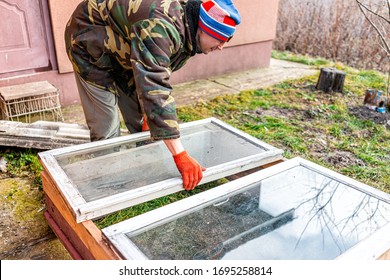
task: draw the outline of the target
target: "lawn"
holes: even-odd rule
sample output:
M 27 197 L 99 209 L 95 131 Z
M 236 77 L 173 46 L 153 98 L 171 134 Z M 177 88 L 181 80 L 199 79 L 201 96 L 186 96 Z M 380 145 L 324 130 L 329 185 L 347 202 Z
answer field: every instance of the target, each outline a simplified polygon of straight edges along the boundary
M 178 108 L 178 116 L 183 123 L 210 117 L 215 117 L 261 140 L 284 150 L 284 156 L 288 159 L 298 156 L 312 161 L 381 190 L 390 194 L 390 126 L 386 124 L 389 119 L 389 113 L 383 114 L 370 110 L 362 105 L 366 88 L 373 88 L 385 91 L 386 85 L 386 76 L 376 71 L 362 71 L 337 63 L 337 64 L 321 59 L 274 52 L 274 57 L 297 61 L 318 67 L 334 67 L 346 72 L 346 79 L 343 93 L 324 93 L 315 89 L 318 76 L 311 76 L 296 80 L 287 81 L 268 88 L 244 91 L 237 95 L 229 95 L 221 96 L 209 101 L 203 101 L 193 105 Z M 203 185 L 190 192 L 181 192 L 118 212 L 96 221 L 97 225 L 101 228 L 205 190 L 225 182 L 221 181 Z
M 381 72 L 355 69 L 339 63 L 334 63 L 318 58 L 273 52 L 275 58 L 297 61 L 318 67 L 334 67 L 346 73 L 344 93 L 325 93 L 314 89 L 319 76 L 311 76 L 296 80 L 287 81 L 267 88 L 244 91 L 237 95 L 220 96 L 212 100 L 178 108 L 178 117 L 183 123 L 209 117 L 215 117 L 261 140 L 284 150 L 284 157 L 288 159 L 298 156 L 312 161 L 374 187 L 390 194 L 390 140 L 389 113 L 382 114 L 362 106 L 366 88 L 374 88 L 386 92 L 386 76 Z M 1 174 L 3 179 L 9 176 L 29 176 L 35 184 L 40 184 L 39 172 L 41 168 L 37 160 L 37 150 L 9 149 L 2 148 L 0 152 L 0 157 L 7 161 L 7 172 Z M 226 181 L 222 180 L 200 186 L 190 192 L 184 191 L 132 207 L 107 216 L 96 221 L 97 226 L 102 228 L 178 200 L 219 185 Z

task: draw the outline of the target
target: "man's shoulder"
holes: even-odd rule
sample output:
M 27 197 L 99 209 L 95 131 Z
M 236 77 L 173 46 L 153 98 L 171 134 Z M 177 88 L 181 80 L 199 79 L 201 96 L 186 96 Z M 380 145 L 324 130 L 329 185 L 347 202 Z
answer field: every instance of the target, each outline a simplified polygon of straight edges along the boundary
M 155 16 L 164 16 L 177 17 L 178 13 L 182 15 L 184 10 L 183 7 L 187 1 L 171 0 L 143 0 L 151 3 L 150 8 L 151 13 L 155 12 Z

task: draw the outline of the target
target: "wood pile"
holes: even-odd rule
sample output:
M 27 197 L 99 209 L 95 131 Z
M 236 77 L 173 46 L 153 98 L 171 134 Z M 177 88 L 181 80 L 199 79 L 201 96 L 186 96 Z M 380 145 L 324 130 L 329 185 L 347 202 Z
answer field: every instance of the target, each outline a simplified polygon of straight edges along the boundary
M 70 124 L 58 122 L 40 121 L 32 123 L 26 123 L 11 121 L 6 121 L 2 120 L 0 123 L 0 146 L 7 146 L 27 148 L 33 148 L 43 150 L 47 150 L 85 143 L 90 141 L 89 129 L 84 126 L 76 124 Z

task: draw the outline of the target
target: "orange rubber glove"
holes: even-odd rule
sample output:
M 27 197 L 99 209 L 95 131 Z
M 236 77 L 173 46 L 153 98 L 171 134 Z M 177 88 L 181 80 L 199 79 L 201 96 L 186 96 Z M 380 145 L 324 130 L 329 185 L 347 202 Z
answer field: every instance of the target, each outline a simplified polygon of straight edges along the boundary
M 182 176 L 184 189 L 188 191 L 194 189 L 199 183 L 203 177 L 202 171 L 206 171 L 206 168 L 202 167 L 196 160 L 189 156 L 187 152 L 184 151 L 174 156 L 173 157 L 176 165 L 178 169 Z
M 150 129 L 148 125 L 146 120 L 146 116 L 145 115 L 143 122 L 142 128 L 142 132 L 147 131 L 151 130 Z

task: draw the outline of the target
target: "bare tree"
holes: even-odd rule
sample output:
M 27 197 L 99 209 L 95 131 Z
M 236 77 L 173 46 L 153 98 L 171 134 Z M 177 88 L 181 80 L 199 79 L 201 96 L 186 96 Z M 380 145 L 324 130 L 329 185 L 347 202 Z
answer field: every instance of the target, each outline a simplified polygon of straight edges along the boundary
M 370 0 L 355 0 L 357 3 L 359 8 L 367 20 L 374 29 L 378 35 L 380 44 L 387 57 L 387 71 L 388 75 L 387 84 L 387 92 L 388 102 L 387 106 L 390 108 L 389 88 L 390 86 L 390 33 L 389 35 L 390 27 L 390 0 L 384 0 L 379 2 Z
M 352 67 L 377 70 L 387 73 L 389 64 L 387 54 L 381 46 L 379 39 L 374 28 L 362 14 L 356 1 L 336 0 L 280 0 L 277 27 L 276 37 L 273 43 L 273 49 L 281 51 L 289 51 L 300 54 L 306 54 L 311 56 L 324 58 L 342 62 Z M 382 32 L 389 43 L 389 33 L 388 23 L 382 20 L 383 24 L 376 25 L 381 28 Z M 374 11 L 380 9 L 380 14 L 384 18 L 388 18 L 387 12 L 389 6 L 383 5 L 376 5 Z M 359 0 L 360 2 L 367 1 L 378 4 L 389 0 Z

